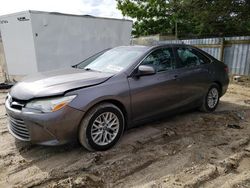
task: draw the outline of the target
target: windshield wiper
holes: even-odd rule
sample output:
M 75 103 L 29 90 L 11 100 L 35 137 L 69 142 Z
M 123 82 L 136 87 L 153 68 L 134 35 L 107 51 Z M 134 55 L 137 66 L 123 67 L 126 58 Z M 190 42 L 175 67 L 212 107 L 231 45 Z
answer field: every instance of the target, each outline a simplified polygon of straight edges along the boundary
M 95 71 L 93 69 L 89 68 L 84 68 L 84 70 L 89 71 Z
M 84 68 L 85 71 L 90 71 L 99 72 L 103 72 L 101 71 L 89 68 Z

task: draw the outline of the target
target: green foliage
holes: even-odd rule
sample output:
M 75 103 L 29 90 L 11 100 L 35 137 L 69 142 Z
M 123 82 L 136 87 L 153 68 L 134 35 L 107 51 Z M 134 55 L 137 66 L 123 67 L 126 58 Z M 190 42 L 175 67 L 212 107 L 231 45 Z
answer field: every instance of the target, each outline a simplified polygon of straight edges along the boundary
M 159 34 L 175 34 L 175 27 L 177 22 L 178 36 L 182 38 L 192 37 L 213 36 L 250 35 L 250 0 L 116 0 L 118 9 L 120 10 L 124 16 L 129 16 L 135 20 L 133 27 L 133 34 L 136 36 Z

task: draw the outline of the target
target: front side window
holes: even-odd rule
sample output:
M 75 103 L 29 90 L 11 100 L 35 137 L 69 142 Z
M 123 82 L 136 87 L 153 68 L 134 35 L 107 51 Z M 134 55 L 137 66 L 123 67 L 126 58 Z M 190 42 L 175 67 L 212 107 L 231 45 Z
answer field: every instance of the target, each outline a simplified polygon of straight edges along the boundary
M 185 48 L 177 48 L 177 55 L 180 63 L 180 67 L 193 67 L 201 65 L 206 63 L 208 63 L 203 60 L 205 59 L 201 59 L 198 54 L 198 52 L 193 49 Z
M 172 48 L 161 48 L 163 49 L 158 49 L 154 51 L 145 58 L 141 65 L 148 65 L 154 67 L 158 73 L 159 72 L 174 69 L 174 60 L 173 55 Z

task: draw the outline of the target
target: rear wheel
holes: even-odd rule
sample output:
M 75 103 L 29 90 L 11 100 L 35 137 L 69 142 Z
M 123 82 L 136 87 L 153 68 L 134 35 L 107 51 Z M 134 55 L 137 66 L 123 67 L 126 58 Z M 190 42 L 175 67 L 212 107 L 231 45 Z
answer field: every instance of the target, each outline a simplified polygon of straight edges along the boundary
M 220 88 L 218 84 L 215 83 L 211 85 L 207 93 L 204 97 L 203 99 L 203 103 L 201 107 L 200 108 L 201 111 L 206 112 L 213 112 L 217 107 L 219 103 L 220 97 Z
M 103 103 L 94 107 L 87 113 L 82 122 L 80 126 L 79 133 L 79 140 L 82 145 L 87 149 L 91 151 L 96 150 L 100 151 L 109 149 L 117 143 L 123 132 L 124 128 L 124 116 L 120 109 L 116 106 L 110 103 Z

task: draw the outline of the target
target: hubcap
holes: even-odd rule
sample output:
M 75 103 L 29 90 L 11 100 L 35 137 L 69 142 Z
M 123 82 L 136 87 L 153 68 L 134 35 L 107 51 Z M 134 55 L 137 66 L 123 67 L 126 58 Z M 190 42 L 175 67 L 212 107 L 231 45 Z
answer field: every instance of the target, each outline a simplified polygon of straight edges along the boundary
M 213 108 L 216 106 L 219 98 L 219 93 L 217 89 L 216 88 L 212 88 L 208 93 L 207 102 L 208 103 L 208 107 L 212 109 Z
M 101 114 L 94 120 L 94 121 L 91 128 L 91 136 L 95 144 L 100 145 L 106 145 L 112 142 L 116 137 L 118 133 L 119 129 L 119 120 L 117 116 L 114 113 L 110 112 L 105 112 Z

